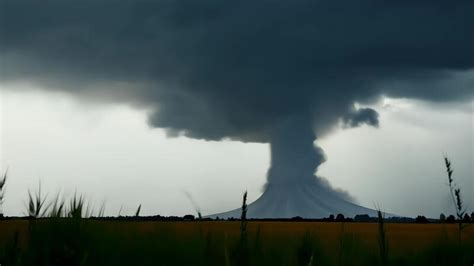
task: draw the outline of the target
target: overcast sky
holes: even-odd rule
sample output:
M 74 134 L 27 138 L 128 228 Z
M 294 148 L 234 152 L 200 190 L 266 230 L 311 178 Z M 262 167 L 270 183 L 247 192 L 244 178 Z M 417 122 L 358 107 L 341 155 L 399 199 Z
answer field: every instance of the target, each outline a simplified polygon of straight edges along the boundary
M 192 212 L 192 205 L 185 195 L 189 192 L 207 215 L 237 207 L 242 192 L 247 188 L 253 201 L 267 188 L 256 210 L 271 210 L 274 217 L 304 214 L 319 216 L 338 210 L 356 210 L 348 201 L 348 195 L 326 184 L 324 177 L 335 187 L 345 190 L 366 207 L 381 205 L 389 212 L 402 215 L 426 214 L 434 217 L 451 207 L 441 156 L 448 154 L 454 162 L 455 178 L 461 187 L 468 207 L 473 205 L 474 14 L 474 0 L 406 1 L 345 0 L 293 1 L 164 1 L 134 0 L 72 1 L 0 0 L 0 83 L 2 94 L 2 168 L 10 167 L 11 178 L 5 210 L 18 215 L 27 187 L 34 188 L 41 178 L 44 189 L 52 193 L 60 189 L 69 195 L 76 189 L 87 194 L 96 205 L 105 200 L 111 215 L 119 209 L 130 212 L 142 202 L 144 214 L 182 214 Z M 251 204 L 248 214 L 256 214 Z
M 184 137 L 167 138 L 163 130 L 150 128 L 146 122 L 146 111 L 116 104 L 102 105 L 84 103 L 64 94 L 36 91 L 16 92 L 15 88 L 1 88 L 1 165 L 4 170 L 8 165 L 10 174 L 5 203 L 5 212 L 9 215 L 24 214 L 27 189 L 36 190 L 40 179 L 44 190 L 51 197 L 61 190 L 68 198 L 76 190 L 85 195 L 98 208 L 105 200 L 108 214 L 116 215 L 123 204 L 123 214 L 132 214 L 139 204 L 143 204 L 143 214 L 181 215 L 195 212 L 184 191 L 192 195 L 206 215 L 238 207 L 242 191 L 247 190 L 252 201 L 261 195 L 269 162 L 269 144 L 244 143 L 233 141 L 212 141 L 196 140 Z M 453 160 L 455 181 L 460 185 L 468 207 L 474 207 L 473 130 L 473 103 L 457 106 L 434 106 L 416 101 L 387 99 L 373 107 L 380 112 L 380 128 L 361 127 L 354 129 L 339 129 L 319 140 L 318 144 L 324 148 L 328 158 L 317 173 L 327 178 L 335 186 L 347 190 L 364 206 L 372 207 L 376 204 L 393 213 L 412 216 L 422 214 L 437 217 L 440 212 L 453 213 L 453 207 L 449 197 L 442 156 L 445 152 Z

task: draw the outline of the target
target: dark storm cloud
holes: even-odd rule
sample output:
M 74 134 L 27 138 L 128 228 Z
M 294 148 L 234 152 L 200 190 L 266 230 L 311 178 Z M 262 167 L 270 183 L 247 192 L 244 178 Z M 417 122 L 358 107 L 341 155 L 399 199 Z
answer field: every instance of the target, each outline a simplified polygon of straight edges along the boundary
M 285 116 L 308 115 L 316 133 L 322 133 L 341 118 L 350 117 L 350 125 L 359 125 L 361 121 L 376 124 L 374 112 L 353 113 L 354 101 L 371 101 L 382 95 L 442 101 L 472 98 L 474 55 L 474 1 L 370 1 L 174 1 L 11 1 L 1 0 L 1 33 L 2 82 L 30 81 L 50 89 L 64 90 L 87 97 L 97 97 L 101 100 L 127 102 L 157 109 L 148 119 L 153 126 L 167 128 L 170 134 L 184 134 L 194 138 L 219 139 L 226 137 L 246 141 L 268 142 L 275 127 Z
M 343 117 L 343 121 L 345 126 L 352 127 L 357 127 L 363 124 L 367 124 L 376 127 L 380 126 L 379 125 L 378 114 L 374 109 L 368 108 L 359 108 L 361 109 L 354 110 Z

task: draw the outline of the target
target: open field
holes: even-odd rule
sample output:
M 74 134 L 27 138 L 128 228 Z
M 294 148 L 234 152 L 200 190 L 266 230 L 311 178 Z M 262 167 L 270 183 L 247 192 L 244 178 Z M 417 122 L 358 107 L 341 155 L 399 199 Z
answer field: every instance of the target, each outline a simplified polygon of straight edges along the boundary
M 285 222 L 249 221 L 245 232 L 240 231 L 240 221 L 146 222 L 138 221 L 103 221 L 84 219 L 60 219 L 15 220 L 0 221 L 0 241 L 2 265 L 381 265 L 378 223 L 334 222 Z M 459 240 L 458 224 L 419 224 L 385 223 L 388 246 L 388 260 L 385 264 L 394 265 L 472 265 L 474 261 L 474 226 L 466 226 Z

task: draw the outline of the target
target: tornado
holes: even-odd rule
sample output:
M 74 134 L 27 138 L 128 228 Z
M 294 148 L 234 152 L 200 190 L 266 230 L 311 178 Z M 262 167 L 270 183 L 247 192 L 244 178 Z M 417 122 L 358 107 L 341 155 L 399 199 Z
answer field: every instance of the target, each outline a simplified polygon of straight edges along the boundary
M 326 180 L 316 175 L 317 169 L 326 160 L 323 150 L 314 144 L 316 137 L 310 120 L 307 115 L 300 115 L 286 118 L 274 127 L 270 143 L 271 164 L 267 174 L 267 182 L 264 187 L 264 193 L 254 202 L 248 206 L 247 217 L 252 218 L 290 218 L 294 217 L 315 218 L 327 217 L 332 214 L 342 214 L 348 217 L 353 217 L 358 214 L 367 214 L 374 217 L 376 211 L 352 203 L 350 196 L 331 187 Z M 240 214 L 240 209 L 213 215 L 209 217 L 232 218 L 238 218 Z

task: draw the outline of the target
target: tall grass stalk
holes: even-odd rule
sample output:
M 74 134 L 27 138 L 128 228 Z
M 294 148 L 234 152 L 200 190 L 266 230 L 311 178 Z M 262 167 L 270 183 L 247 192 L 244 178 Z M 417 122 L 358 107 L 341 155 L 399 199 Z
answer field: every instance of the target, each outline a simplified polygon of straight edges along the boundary
M 193 208 L 198 216 L 198 219 L 201 220 L 202 220 L 202 214 L 201 209 L 198 203 L 197 203 L 189 192 L 184 190 L 183 192 L 190 202 L 193 207 Z
M 119 212 L 118 210 L 118 215 L 116 216 L 121 217 L 121 213 L 123 208 L 123 203 L 120 207 Z
M 463 201 L 462 201 L 460 188 L 455 185 L 452 175 L 453 173 L 452 163 L 445 155 L 444 159 L 447 173 L 448 180 L 448 184 L 450 191 L 451 197 L 456 211 L 456 215 L 459 220 L 462 220 L 465 213 L 465 209 L 463 207 Z
M 230 261 L 229 254 L 227 246 L 224 247 L 224 252 L 225 264 L 226 266 L 230 266 Z
M 313 264 L 314 257 L 314 253 L 315 249 L 313 245 L 312 237 L 310 233 L 311 232 L 306 232 L 299 247 L 297 248 L 296 253 L 296 265 L 300 265 L 304 266 Z
M 314 252 L 313 252 L 310 257 L 309 261 L 307 265 L 310 266 L 314 265 L 313 264 L 314 256 Z
M 51 218 L 60 218 L 65 216 L 65 201 L 64 199 L 60 199 L 60 193 L 58 193 L 56 197 L 53 201 L 51 205 L 51 209 L 48 216 Z
M 240 229 L 241 235 L 245 234 L 247 226 L 247 202 L 246 204 L 247 198 L 247 191 L 245 191 L 243 195 L 243 200 L 241 210 L 241 224 Z
M 0 218 L 4 216 L 3 209 L 3 201 L 5 193 L 5 187 L 7 179 L 7 175 L 8 169 L 0 176 Z
M 459 242 L 461 241 L 462 237 L 462 232 L 466 225 L 463 222 L 463 218 L 466 212 L 465 208 L 463 206 L 463 202 L 460 189 L 455 183 L 452 176 L 453 172 L 452 164 L 448 157 L 444 155 L 444 159 L 448 180 L 448 184 L 451 196 L 456 213 L 457 218 L 458 222 L 458 233 L 459 231 L 458 238 Z
M 70 201 L 69 205 L 68 214 L 67 216 L 70 218 L 79 219 L 85 216 L 85 204 L 84 195 L 79 195 L 79 197 L 75 191 L 73 198 Z
M 263 252 L 262 251 L 261 226 L 259 225 L 257 225 L 257 229 L 256 231 L 254 243 L 253 250 L 254 257 L 258 257 L 257 258 L 261 257 Z
M 139 217 L 141 209 L 141 204 L 140 204 L 137 209 L 135 213 L 135 217 Z
M 343 265 L 344 252 L 345 244 L 345 225 L 344 221 L 342 221 L 341 226 L 341 232 L 339 240 L 339 265 Z
M 104 217 L 105 211 L 105 201 L 103 201 L 101 206 L 98 211 L 97 216 L 98 217 Z
M 378 239 L 379 251 L 381 262 L 381 264 L 385 266 L 386 265 L 388 264 L 388 255 L 389 251 L 387 235 L 386 232 L 384 212 L 383 214 L 379 207 L 377 208 L 377 213 L 378 233 Z
M 238 244 L 234 257 L 233 261 L 235 262 L 235 265 L 243 266 L 248 265 L 249 261 L 248 243 L 247 234 L 247 191 L 245 191 L 243 195 L 241 211 L 240 235 L 240 240 L 239 238 Z
M 47 211 L 49 207 L 49 206 L 45 205 L 46 199 L 47 199 L 47 195 L 43 197 L 41 193 L 41 183 L 39 183 L 39 186 L 38 191 L 34 196 L 30 190 L 28 190 L 28 205 L 27 212 L 29 217 L 32 218 L 36 218 L 43 217 Z

